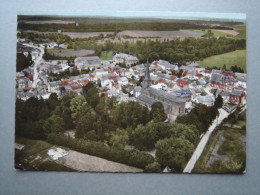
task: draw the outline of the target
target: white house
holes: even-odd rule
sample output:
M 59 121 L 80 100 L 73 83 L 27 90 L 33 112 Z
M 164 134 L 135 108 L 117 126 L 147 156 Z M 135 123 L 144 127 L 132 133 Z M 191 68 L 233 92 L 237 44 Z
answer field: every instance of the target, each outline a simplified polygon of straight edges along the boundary
M 128 54 L 122 53 L 118 53 L 114 55 L 113 58 L 113 63 L 116 64 L 125 63 L 127 67 L 128 66 L 132 66 L 131 65 L 136 63 L 140 60 L 136 57 Z
M 127 85 L 128 83 L 128 79 L 125 77 L 121 77 L 117 79 L 118 84 L 121 85 Z

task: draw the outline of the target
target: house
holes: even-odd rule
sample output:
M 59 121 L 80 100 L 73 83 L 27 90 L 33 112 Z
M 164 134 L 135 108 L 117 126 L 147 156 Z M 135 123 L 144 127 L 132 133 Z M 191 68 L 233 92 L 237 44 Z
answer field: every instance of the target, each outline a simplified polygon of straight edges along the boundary
M 85 57 L 79 57 L 75 58 L 74 62 L 75 66 L 78 70 L 82 70 L 87 69 L 94 70 L 92 69 L 97 68 L 101 66 L 101 62 L 98 56 L 89 56 Z
M 62 85 L 58 84 L 59 83 L 55 81 L 53 82 L 49 82 L 48 87 L 47 85 L 48 89 L 48 92 L 51 93 L 55 93 L 59 94 L 60 90 L 60 86 Z
M 178 79 L 176 83 L 178 84 L 176 85 L 182 88 L 187 87 L 188 83 L 188 80 L 180 79 Z
M 234 87 L 234 86 L 237 81 L 234 75 L 233 74 L 217 73 L 212 73 L 211 80 L 211 84 L 210 86 L 215 88 L 219 88 L 224 90 L 230 87 Z
M 128 79 L 125 77 L 121 77 L 117 79 L 118 84 L 121 85 L 127 85 L 128 83 Z
M 112 89 L 112 83 L 108 77 L 109 76 L 102 76 L 101 81 L 101 86 L 104 87 L 108 87 L 106 88 Z
M 246 89 L 247 86 L 246 81 L 247 83 L 247 78 L 246 73 L 235 73 L 237 80 L 236 86 L 238 87 L 242 87 L 242 88 Z
M 129 67 L 134 64 L 138 63 L 139 59 L 136 57 L 128 54 L 122 53 L 118 53 L 114 55 L 113 58 L 113 63 L 116 64 L 121 64 L 125 63 L 125 65 Z
M 232 103 L 237 104 L 241 106 L 246 104 L 246 94 L 245 90 L 241 89 L 232 89 L 231 93 L 230 94 L 230 103 Z
M 141 89 L 143 89 L 139 86 L 135 86 L 134 89 L 134 96 L 137 97 L 141 94 Z
M 215 101 L 215 98 L 212 96 L 206 95 L 208 96 L 199 96 L 195 98 L 195 102 L 198 103 L 199 103 L 209 106 L 213 106 Z

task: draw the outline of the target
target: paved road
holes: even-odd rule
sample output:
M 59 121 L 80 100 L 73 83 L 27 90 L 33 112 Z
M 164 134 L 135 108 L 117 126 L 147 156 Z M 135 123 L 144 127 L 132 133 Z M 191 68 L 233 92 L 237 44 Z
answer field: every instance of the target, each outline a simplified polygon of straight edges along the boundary
M 193 154 L 191 158 L 187 164 L 184 170 L 183 169 L 183 173 L 191 173 L 191 172 L 205 147 L 212 133 L 217 125 L 221 123 L 223 119 L 227 117 L 230 114 L 224 110 L 225 109 L 221 109 L 223 108 L 219 109 L 219 117 L 214 120 L 212 125 L 210 126 L 208 130 L 202 138 Z
M 23 44 L 29 47 L 35 48 L 40 50 L 40 52 L 39 57 L 38 55 L 34 61 L 33 65 L 34 67 L 33 80 L 32 87 L 35 88 L 37 87 L 37 83 L 40 79 L 39 80 L 39 75 L 37 70 L 40 65 L 40 64 L 44 62 L 44 59 L 42 58 L 44 53 L 44 49 L 41 47 L 34 46 L 27 44 Z

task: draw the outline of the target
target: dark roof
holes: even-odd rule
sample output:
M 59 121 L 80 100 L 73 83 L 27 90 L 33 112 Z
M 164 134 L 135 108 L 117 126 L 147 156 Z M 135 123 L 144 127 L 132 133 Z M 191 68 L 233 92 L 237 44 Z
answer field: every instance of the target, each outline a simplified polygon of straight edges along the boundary
M 157 95 L 155 96 L 160 96 L 171 101 L 178 102 L 186 102 L 186 100 L 182 98 L 180 98 L 175 95 L 171 93 L 168 93 L 162 90 L 158 90 L 151 87 L 150 86 L 147 90 L 152 94 Z
M 238 96 L 242 96 L 243 92 L 243 90 L 241 90 L 233 89 L 231 93 L 233 95 Z
M 169 106 L 168 104 L 152 98 L 147 96 L 143 94 L 139 95 L 137 98 L 138 100 L 146 103 L 147 104 L 151 105 L 157 102 L 161 102 L 164 108 L 164 110 L 166 110 L 170 107 Z

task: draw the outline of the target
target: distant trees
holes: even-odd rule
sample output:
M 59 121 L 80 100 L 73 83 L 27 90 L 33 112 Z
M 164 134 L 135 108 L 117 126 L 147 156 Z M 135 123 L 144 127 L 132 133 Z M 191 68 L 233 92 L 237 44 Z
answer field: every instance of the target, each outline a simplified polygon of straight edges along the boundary
M 244 73 L 244 72 L 243 68 L 239 67 L 236 65 L 235 66 L 231 66 L 230 70 L 234 72 Z

